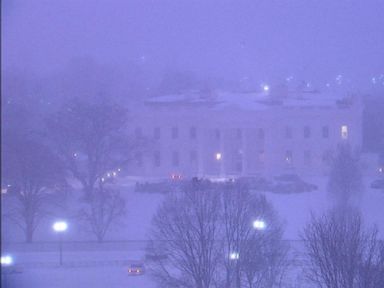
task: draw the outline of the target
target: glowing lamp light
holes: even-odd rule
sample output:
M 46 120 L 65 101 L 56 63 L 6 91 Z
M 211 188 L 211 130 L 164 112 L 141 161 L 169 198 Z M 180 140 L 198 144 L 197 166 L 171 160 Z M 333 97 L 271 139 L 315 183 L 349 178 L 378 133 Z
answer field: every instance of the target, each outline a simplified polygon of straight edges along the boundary
M 9 255 L 4 255 L 6 256 L 1 256 L 1 266 L 9 266 L 13 264 L 13 258 Z
M 215 157 L 217 161 L 218 160 L 221 160 L 222 158 L 222 154 L 220 153 L 216 153 Z
M 253 223 L 253 228 L 257 230 L 265 230 L 266 226 L 266 223 L 262 220 L 255 220 Z
M 229 259 L 232 260 L 238 260 L 239 258 L 239 253 L 237 252 L 232 252 L 231 254 L 230 252 Z
M 52 227 L 53 227 L 53 229 L 57 232 L 63 232 L 67 230 L 68 226 L 68 224 L 64 221 L 58 221 L 54 223 Z
M 270 89 L 269 85 L 263 85 L 263 90 L 264 92 L 268 92 Z

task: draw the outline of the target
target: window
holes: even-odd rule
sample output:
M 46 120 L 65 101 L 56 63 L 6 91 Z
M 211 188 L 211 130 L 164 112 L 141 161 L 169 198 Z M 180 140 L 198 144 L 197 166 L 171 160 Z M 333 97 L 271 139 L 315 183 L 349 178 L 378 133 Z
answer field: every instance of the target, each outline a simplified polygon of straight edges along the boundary
M 341 128 L 341 138 L 345 140 L 348 139 L 348 126 L 346 125 L 342 125 Z
M 174 167 L 178 167 L 180 163 L 179 155 L 178 151 L 173 151 L 172 154 L 172 164 Z
M 215 129 L 215 133 L 214 131 L 215 135 L 215 139 L 219 140 L 221 138 L 221 134 L 220 129 Z
M 141 138 L 142 136 L 142 129 L 140 127 L 136 127 L 135 130 L 135 137 L 137 138 Z
M 265 154 L 264 150 L 260 150 L 258 153 L 258 160 L 260 163 L 264 163 L 265 159 Z
M 285 154 L 285 162 L 290 165 L 291 164 L 292 164 L 293 157 L 292 152 L 291 150 L 287 150 Z
M 192 150 L 191 152 L 190 150 L 190 162 L 193 163 L 197 161 L 197 152 L 196 150 Z
M 136 166 L 140 167 L 144 166 L 143 165 L 142 153 L 141 152 L 137 152 L 136 154 L 135 152 L 135 157 L 134 157 L 136 165 Z
M 240 150 L 238 150 L 235 161 L 236 161 L 236 170 L 237 172 L 241 172 L 243 169 L 243 152 L 240 148 Z
M 154 130 L 154 137 L 156 140 L 160 139 L 160 136 L 161 132 L 160 127 L 155 127 Z
M 311 131 L 309 126 L 305 126 L 304 129 L 303 133 L 304 131 L 304 138 L 310 138 L 311 134 Z
M 243 168 L 243 166 L 242 161 L 237 161 L 236 164 L 236 171 L 238 172 L 242 172 Z
M 311 151 L 307 150 L 305 150 L 304 153 L 304 164 L 308 166 L 311 165 Z
M 190 139 L 196 139 L 197 137 L 197 132 L 196 127 L 190 127 L 189 136 L 190 134 Z
M 237 128 L 236 131 L 236 138 L 240 140 L 242 139 L 242 130 L 239 128 Z
M 291 139 L 292 137 L 292 131 L 291 127 L 287 127 L 289 126 L 285 127 L 285 138 L 287 139 Z
M 257 134 L 257 136 L 259 140 L 263 140 L 265 138 L 265 134 L 264 129 L 260 128 L 259 127 Z
M 156 167 L 160 167 L 161 162 L 160 153 L 159 151 L 155 151 L 154 154 L 154 166 Z
M 329 127 L 327 126 L 323 126 L 322 129 L 322 137 L 325 138 L 329 138 Z
M 179 135 L 178 127 L 172 127 L 171 133 L 172 139 L 177 139 Z

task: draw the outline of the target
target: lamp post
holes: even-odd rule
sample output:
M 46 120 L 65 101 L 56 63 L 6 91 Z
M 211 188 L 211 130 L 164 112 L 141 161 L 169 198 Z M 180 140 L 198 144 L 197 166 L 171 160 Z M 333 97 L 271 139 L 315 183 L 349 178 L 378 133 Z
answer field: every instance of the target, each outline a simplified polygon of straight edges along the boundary
M 216 154 L 215 152 L 215 160 L 219 163 L 219 167 L 220 171 L 219 170 L 220 177 L 224 177 L 224 169 L 223 156 L 221 152 L 217 152 Z
M 2 284 L 4 284 L 4 287 L 8 287 L 8 274 L 12 273 L 12 271 L 10 267 L 13 265 L 13 260 L 12 256 L 8 255 L 2 255 L 1 258 L 1 275 L 4 282 L 2 280 Z
M 59 234 L 59 265 L 62 266 L 63 260 L 62 256 L 63 236 L 62 236 L 65 231 L 67 230 L 68 226 L 68 224 L 64 221 L 58 221 L 53 224 L 53 230 Z

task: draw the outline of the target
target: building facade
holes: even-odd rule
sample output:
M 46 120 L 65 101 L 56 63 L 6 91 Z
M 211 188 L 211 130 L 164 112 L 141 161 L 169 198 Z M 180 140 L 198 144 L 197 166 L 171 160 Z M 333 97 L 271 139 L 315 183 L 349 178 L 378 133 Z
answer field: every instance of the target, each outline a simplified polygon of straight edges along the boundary
M 333 95 L 326 95 L 313 91 L 295 91 L 276 96 L 268 92 L 258 93 L 234 93 L 220 92 L 200 93 L 196 92 L 152 98 L 145 101 L 142 106 L 132 111 L 132 133 L 134 138 L 144 140 L 145 145 L 135 153 L 129 168 L 129 175 L 148 177 L 220 177 L 269 176 L 290 173 L 318 175 L 326 174 L 329 168 L 329 161 L 338 144 L 346 141 L 358 150 L 362 141 L 362 109 L 357 96 L 339 99 Z

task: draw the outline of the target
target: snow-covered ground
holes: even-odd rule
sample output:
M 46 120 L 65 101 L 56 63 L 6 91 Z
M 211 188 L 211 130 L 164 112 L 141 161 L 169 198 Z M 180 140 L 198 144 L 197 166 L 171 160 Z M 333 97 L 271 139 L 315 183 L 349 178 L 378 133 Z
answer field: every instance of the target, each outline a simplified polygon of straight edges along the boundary
M 154 284 L 150 279 L 148 275 L 136 276 L 129 276 L 126 267 L 122 266 L 100 266 L 98 267 L 60 267 L 29 269 L 25 269 L 19 274 L 8 275 L 6 279 L 3 279 L 2 287 L 7 288 L 91 288 L 134 288 L 138 287 L 145 288 L 152 288 L 156 286 Z
M 93 237 L 84 231 L 83 227 L 75 225 L 75 222 L 70 222 L 70 229 L 65 237 L 66 241 L 64 245 L 64 267 L 58 267 L 58 254 L 57 237 L 52 230 L 49 222 L 43 223 L 37 232 L 36 241 L 50 241 L 45 243 L 40 242 L 30 245 L 9 243 L 9 240 L 21 241 L 20 235 L 8 235 L 8 241 L 2 244 L 2 252 L 10 253 L 14 256 L 15 262 L 22 270 L 21 274 L 7 275 L 8 287 L 37 287 L 41 288 L 62 287 L 91 287 L 95 288 L 108 287 L 139 287 L 148 288 L 155 287 L 148 275 L 138 276 L 128 276 L 127 269 L 129 263 L 144 261 L 144 249 L 153 216 L 164 196 L 156 193 L 134 193 L 132 185 L 123 186 L 122 192 L 127 201 L 127 215 L 111 232 L 106 239 L 114 242 L 102 244 L 91 242 L 83 242 L 77 243 L 68 241 L 89 241 Z M 267 198 L 274 206 L 285 224 L 285 238 L 291 240 L 298 239 L 300 231 L 308 220 L 311 212 L 316 214 L 332 207 L 332 200 L 325 191 L 326 179 L 313 178 L 305 180 L 318 185 L 319 189 L 313 192 L 287 195 L 267 193 Z M 366 223 L 370 225 L 376 224 L 379 229 L 381 238 L 384 238 L 384 192 L 367 188 L 357 201 L 360 207 Z M 11 234 L 10 226 L 3 226 L 3 233 Z M 366 188 L 370 181 L 366 179 Z M 69 205 L 76 205 L 75 201 Z
M 271 202 L 285 224 L 285 238 L 291 240 L 295 240 L 299 238 L 300 233 L 305 225 L 309 220 L 311 213 L 318 214 L 333 207 L 333 201 L 326 191 L 327 178 L 306 178 L 305 180 L 311 183 L 318 185 L 318 190 L 312 192 L 295 194 L 281 194 L 267 193 L 266 195 L 267 199 Z M 355 205 L 360 208 L 365 222 L 369 226 L 374 225 L 378 226 L 380 238 L 384 239 L 384 195 L 381 191 L 369 188 L 370 179 L 365 179 L 365 190 L 355 201 Z

